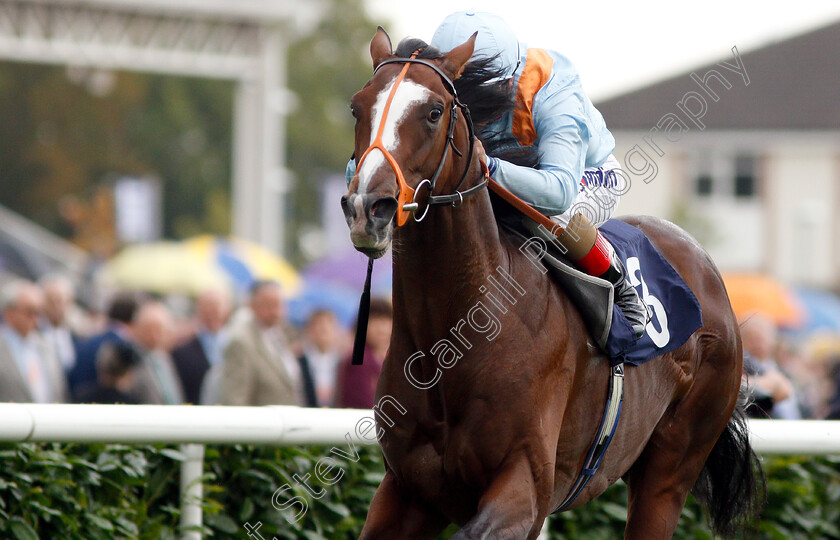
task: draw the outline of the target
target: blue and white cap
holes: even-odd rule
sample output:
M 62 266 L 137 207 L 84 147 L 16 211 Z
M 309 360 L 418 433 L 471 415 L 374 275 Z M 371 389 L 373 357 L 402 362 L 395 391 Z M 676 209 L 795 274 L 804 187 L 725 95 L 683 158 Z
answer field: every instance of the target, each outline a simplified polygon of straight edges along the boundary
M 512 77 L 520 61 L 519 43 L 513 31 L 501 17 L 490 13 L 470 11 L 454 12 L 446 17 L 434 33 L 430 44 L 445 53 L 466 42 L 473 33 L 478 32 L 475 44 L 474 56 L 492 57 L 498 55 L 496 62 L 498 67 L 505 73 L 504 78 Z

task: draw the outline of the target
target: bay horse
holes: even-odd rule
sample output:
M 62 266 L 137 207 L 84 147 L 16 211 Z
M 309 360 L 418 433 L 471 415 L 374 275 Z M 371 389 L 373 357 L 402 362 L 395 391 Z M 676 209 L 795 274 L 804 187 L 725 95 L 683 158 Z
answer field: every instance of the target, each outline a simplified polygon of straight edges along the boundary
M 472 57 L 475 37 L 444 55 L 419 40 L 403 40 L 394 55 L 388 36 L 380 27 L 370 45 L 375 75 L 350 101 L 355 125 L 355 156 L 362 162 L 341 201 L 354 247 L 374 259 L 393 247 L 393 333 L 376 390 L 377 400 L 389 396 L 406 410 L 393 422 L 379 424 L 386 474 L 373 497 L 361 539 L 435 539 L 451 522 L 461 526 L 454 539 L 536 539 L 546 518 L 566 496 L 578 476 L 604 411 L 610 373 L 608 359 L 594 344 L 578 312 L 558 285 L 519 252 L 521 242 L 498 226 L 477 150 L 473 153 L 472 130 L 452 88 Z M 612 442 L 597 473 L 570 508 L 587 503 L 620 478 L 629 485 L 626 538 L 671 538 L 690 490 L 706 505 L 714 531 L 725 532 L 752 510 L 760 482 L 738 402 L 742 368 L 742 352 L 739 329 L 718 270 L 702 247 L 676 225 L 650 217 L 627 217 L 624 221 L 642 230 L 686 282 L 701 303 L 703 325 L 678 350 L 626 371 L 623 412 Z M 492 324 L 489 308 L 477 319 L 475 305 L 490 306 L 486 280 L 501 271 L 524 292 L 519 302 L 506 304 L 504 315 L 493 315 L 494 335 L 479 334 L 462 324 L 469 311 L 483 329 Z M 447 354 L 431 351 L 444 337 L 452 347 Z M 448 198 L 446 206 L 425 207 L 431 196 Z M 405 217 L 413 208 L 415 220 Z

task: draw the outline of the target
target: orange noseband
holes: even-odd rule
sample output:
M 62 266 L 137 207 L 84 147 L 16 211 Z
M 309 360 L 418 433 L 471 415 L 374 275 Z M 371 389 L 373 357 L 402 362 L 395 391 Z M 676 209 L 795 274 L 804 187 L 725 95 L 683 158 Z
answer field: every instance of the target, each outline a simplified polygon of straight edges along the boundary
M 357 166 L 357 170 L 360 171 L 363 163 L 372 150 L 377 149 L 382 153 L 394 171 L 396 176 L 399 188 L 397 214 L 396 213 L 397 226 L 401 226 L 406 223 L 410 212 L 405 209 L 405 205 L 410 204 L 413 200 L 415 190 L 407 184 L 401 169 L 395 159 L 391 154 L 384 146 L 382 138 L 388 114 L 394 97 L 398 87 L 403 80 L 411 64 L 406 63 L 399 74 L 388 96 L 378 130 L 375 138 L 372 143 L 364 153 L 360 159 Z M 418 51 L 411 55 L 412 60 L 417 57 Z
M 362 165 L 365 159 L 374 148 L 380 150 L 395 173 L 399 189 L 396 218 L 397 226 L 402 226 L 407 222 L 409 213 L 415 213 L 414 217 L 415 221 L 422 221 L 431 206 L 443 205 L 460 206 L 465 198 L 481 191 L 487 184 L 489 177 L 486 170 L 483 181 L 470 188 L 459 191 L 467 177 L 474 154 L 474 131 L 468 107 L 459 101 L 455 87 L 452 81 L 441 69 L 428 61 L 416 58 L 420 51 L 416 50 L 409 58 L 394 58 L 382 61 L 375 71 L 389 63 L 405 63 L 388 96 L 379 128 L 375 138 L 358 162 L 357 171 L 361 170 Z M 411 63 L 422 64 L 436 72 L 447 87 L 453 98 L 445 144 L 437 168 L 431 178 L 422 180 L 416 189 L 408 186 L 399 165 L 382 143 L 382 135 L 389 110 L 398 86 L 403 80 Z M 468 131 L 469 146 L 462 175 L 453 193 L 448 195 L 433 195 L 436 183 L 442 172 L 447 159 L 450 148 L 460 157 L 464 155 L 455 147 L 454 138 L 455 128 L 459 109 L 463 111 Z M 424 184 L 428 185 L 429 193 L 424 211 L 418 216 L 419 203 L 415 201 L 417 190 Z

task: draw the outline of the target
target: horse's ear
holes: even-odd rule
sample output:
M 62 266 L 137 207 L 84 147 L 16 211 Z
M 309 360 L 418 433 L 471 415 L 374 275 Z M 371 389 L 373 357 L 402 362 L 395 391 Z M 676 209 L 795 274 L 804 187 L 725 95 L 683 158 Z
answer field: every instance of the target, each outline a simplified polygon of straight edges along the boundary
M 441 67 L 450 77 L 453 80 L 457 79 L 461 74 L 465 66 L 471 57 L 474 51 L 476 37 L 478 32 L 475 32 L 466 42 L 456 47 L 442 57 L 443 61 Z
M 391 42 L 389 37 L 385 30 L 380 26 L 378 26 L 377 31 L 370 44 L 370 51 L 374 70 L 385 60 L 393 55 Z

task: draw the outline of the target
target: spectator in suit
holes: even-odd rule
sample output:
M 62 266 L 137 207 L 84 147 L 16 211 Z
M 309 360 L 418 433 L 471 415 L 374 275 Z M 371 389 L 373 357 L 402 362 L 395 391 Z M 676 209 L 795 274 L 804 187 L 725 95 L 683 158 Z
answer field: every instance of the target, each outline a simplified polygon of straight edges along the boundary
M 174 324 L 173 318 L 167 307 L 156 301 L 149 301 L 139 307 L 132 326 L 133 343 L 140 355 L 135 383 L 130 393 L 139 403 L 154 404 L 180 404 L 184 402 L 183 390 L 172 360 L 167 348 L 170 342 L 170 332 Z
M 830 381 L 829 385 L 829 396 L 827 405 L 828 413 L 825 419 L 830 420 L 840 420 L 840 353 L 829 354 L 824 362 L 827 368 Z
M 390 344 L 393 311 L 390 302 L 384 299 L 372 299 L 371 303 L 363 362 L 362 366 L 355 366 L 351 364 L 352 356 L 347 356 L 341 364 L 338 371 L 338 388 L 337 403 L 339 407 L 350 408 L 373 408 L 374 402 L 376 385 L 382 368 L 382 364 Z
M 23 281 L 14 281 L 7 284 L 0 293 L 0 307 L 3 323 L 0 327 L 0 401 L 50 403 L 66 402 L 67 398 L 66 377 L 58 359 L 44 342 L 37 329 L 38 318 L 43 308 L 43 296 L 41 290 L 31 282 Z
M 129 342 L 131 324 L 137 310 L 138 302 L 134 294 L 122 293 L 115 296 L 111 301 L 107 309 L 108 327 L 105 332 L 93 336 L 79 345 L 76 363 L 68 376 L 71 392 L 75 396 L 80 387 L 96 382 L 96 360 L 99 349 L 103 344 L 116 342 L 123 343 Z
M 226 405 L 296 405 L 302 403 L 299 390 L 300 371 L 297 359 L 291 352 L 281 326 L 285 319 L 285 307 L 279 283 L 261 280 L 252 287 L 248 305 L 249 317 L 230 330 L 228 342 L 223 351 L 223 361 L 219 384 L 219 402 Z
M 46 277 L 39 282 L 44 296 L 44 315 L 41 326 L 41 332 L 46 343 L 52 348 L 67 375 L 74 369 L 81 340 L 71 329 L 68 323 L 68 311 L 74 300 L 74 287 L 70 280 L 62 276 L 55 275 Z
M 222 351 L 224 342 L 223 327 L 230 313 L 230 301 L 228 296 L 223 290 L 207 290 L 196 298 L 195 311 L 197 327 L 195 336 L 189 341 L 172 350 L 172 357 L 183 388 L 186 401 L 195 404 L 201 403 L 200 396 L 202 384 L 211 367 L 221 363 Z
M 769 418 L 773 411 L 774 403 L 788 398 L 792 393 L 792 385 L 780 372 L 767 368 L 745 351 L 743 361 L 743 377 L 750 389 L 750 401 L 746 409 L 747 415 L 752 418 Z
M 140 403 L 131 393 L 136 381 L 138 367 L 141 360 L 139 353 L 131 344 L 123 342 L 105 343 L 100 349 L 96 362 L 97 376 L 97 382 L 81 387 L 75 402 L 82 403 L 89 403 L 112 404 L 116 403 L 131 404 Z
M 333 312 L 326 309 L 321 309 L 313 312 L 307 321 L 301 346 L 302 353 L 299 357 L 306 406 L 313 407 L 330 407 L 334 405 L 334 399 L 337 368 L 343 354 L 343 342 L 340 328 Z
M 774 322 L 766 316 L 759 313 L 755 313 L 745 317 L 741 324 L 741 333 L 745 358 L 744 373 L 747 377 L 748 384 L 752 386 L 754 403 L 748 410 L 749 416 L 765 418 L 769 415 L 775 418 L 795 419 L 801 418 L 794 387 L 789 377 L 779 369 L 775 359 L 776 349 L 778 342 L 777 328 Z

